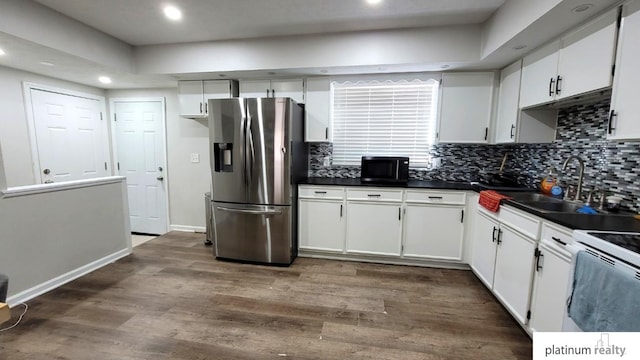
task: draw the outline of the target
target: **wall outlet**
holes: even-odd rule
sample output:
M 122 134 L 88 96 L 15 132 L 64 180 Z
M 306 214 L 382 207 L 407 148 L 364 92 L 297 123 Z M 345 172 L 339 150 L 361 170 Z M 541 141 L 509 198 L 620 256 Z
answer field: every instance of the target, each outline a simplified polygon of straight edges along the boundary
M 197 153 L 191 153 L 190 157 L 191 163 L 199 163 L 200 161 L 200 155 Z

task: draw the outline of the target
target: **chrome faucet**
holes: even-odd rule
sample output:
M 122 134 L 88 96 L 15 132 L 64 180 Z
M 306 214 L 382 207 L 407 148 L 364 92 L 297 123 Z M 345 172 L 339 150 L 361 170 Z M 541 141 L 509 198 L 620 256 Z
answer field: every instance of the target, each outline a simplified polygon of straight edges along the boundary
M 576 192 L 574 199 L 579 201 L 581 200 L 582 188 L 584 172 L 584 162 L 580 157 L 573 155 L 568 158 L 564 162 L 562 170 L 566 170 L 567 166 L 570 161 L 574 159 L 578 161 L 579 165 L 579 177 Z

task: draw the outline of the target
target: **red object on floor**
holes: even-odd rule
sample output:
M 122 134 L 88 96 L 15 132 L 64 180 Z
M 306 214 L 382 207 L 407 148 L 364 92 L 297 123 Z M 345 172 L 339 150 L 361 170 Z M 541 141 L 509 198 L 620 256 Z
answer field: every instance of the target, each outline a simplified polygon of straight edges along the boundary
M 501 200 L 506 199 L 511 199 L 511 197 L 501 194 L 493 190 L 485 190 L 480 192 L 479 200 L 479 204 L 481 205 L 490 211 L 495 212 L 499 212 L 500 204 Z

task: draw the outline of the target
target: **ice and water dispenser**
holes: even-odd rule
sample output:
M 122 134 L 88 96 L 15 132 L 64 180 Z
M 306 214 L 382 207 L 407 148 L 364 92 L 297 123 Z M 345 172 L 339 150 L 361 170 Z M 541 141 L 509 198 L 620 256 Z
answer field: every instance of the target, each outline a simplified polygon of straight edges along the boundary
M 214 172 L 233 172 L 233 143 L 214 143 Z

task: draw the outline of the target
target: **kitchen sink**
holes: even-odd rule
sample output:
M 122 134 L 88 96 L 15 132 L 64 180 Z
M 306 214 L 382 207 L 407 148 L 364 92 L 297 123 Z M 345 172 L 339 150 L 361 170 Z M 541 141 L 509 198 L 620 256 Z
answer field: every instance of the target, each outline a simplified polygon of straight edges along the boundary
M 511 200 L 521 205 L 529 208 L 535 211 L 546 213 L 556 212 L 557 213 L 574 213 L 584 205 L 581 203 L 571 202 L 541 194 L 532 192 L 523 193 L 521 192 L 504 192 L 503 194 L 512 198 Z
M 557 199 L 552 199 L 551 201 L 547 200 L 529 201 L 515 201 L 524 206 L 532 208 L 540 212 L 547 212 L 570 213 L 574 213 L 583 206 L 583 204 L 577 203 L 573 203 Z

